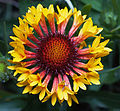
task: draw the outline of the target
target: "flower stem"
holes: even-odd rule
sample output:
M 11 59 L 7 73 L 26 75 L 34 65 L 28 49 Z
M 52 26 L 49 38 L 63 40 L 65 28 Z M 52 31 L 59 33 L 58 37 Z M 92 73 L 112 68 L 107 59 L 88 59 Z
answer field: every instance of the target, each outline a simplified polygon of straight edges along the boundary
M 102 71 L 105 72 L 110 72 L 115 71 L 119 69 L 120 69 L 120 64 L 119 66 L 106 70 Z
M 6 28 L 6 22 L 4 20 L 3 25 L 4 33 L 3 31 L 4 35 L 4 39 L 6 47 L 6 53 L 5 53 L 7 56 L 8 48 L 8 41 Z
M 115 28 L 111 30 L 111 33 L 118 31 L 120 29 L 120 25 Z
M 74 10 L 74 7 L 71 1 L 69 0 L 65 0 L 69 6 L 70 8 L 70 9 Z

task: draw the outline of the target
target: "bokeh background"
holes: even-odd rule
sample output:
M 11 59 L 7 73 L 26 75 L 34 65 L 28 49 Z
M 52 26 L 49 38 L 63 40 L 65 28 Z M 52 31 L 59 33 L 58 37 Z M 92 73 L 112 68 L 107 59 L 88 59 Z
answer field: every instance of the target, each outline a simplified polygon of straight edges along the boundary
M 30 95 L 28 94 L 22 95 L 22 92 L 23 88 L 18 88 L 16 85 L 16 80 L 17 79 L 12 76 L 13 72 L 7 69 L 7 66 L 11 64 L 6 61 L 12 57 L 6 53 L 12 48 L 8 45 L 11 40 L 10 41 L 9 36 L 13 34 L 12 30 L 13 24 L 17 24 L 18 26 L 18 17 L 22 17 L 23 13 L 24 15 L 28 9 L 28 7 L 34 5 L 35 7 L 39 3 L 41 3 L 44 7 L 48 7 L 50 4 L 54 4 L 55 9 L 56 11 L 56 5 L 60 5 L 60 8 L 64 8 L 66 5 L 70 10 L 70 6 L 66 1 L 68 0 L 0 0 L 0 111 L 55 111 L 120 111 L 120 0 L 71 0 L 72 5 L 78 9 L 82 11 L 82 14 L 86 14 L 93 19 L 94 23 L 98 25 L 99 27 L 103 27 L 104 29 L 102 32 L 102 36 L 106 39 L 110 39 L 110 41 L 107 46 L 111 48 L 112 48 L 113 51 L 111 52 L 109 56 L 107 56 L 102 59 L 102 63 L 104 64 L 104 70 L 99 73 L 101 78 L 100 81 L 101 81 L 101 85 L 95 86 L 97 85 L 88 86 L 88 90 L 86 91 L 80 90 L 76 96 L 77 96 L 79 102 L 78 106 L 74 101 L 72 107 L 68 107 L 67 103 L 65 102 L 61 105 L 58 103 L 53 107 L 50 102 L 50 100 L 44 103 L 41 103 L 38 98 L 38 95 Z M 91 42 L 90 38 L 87 42 Z

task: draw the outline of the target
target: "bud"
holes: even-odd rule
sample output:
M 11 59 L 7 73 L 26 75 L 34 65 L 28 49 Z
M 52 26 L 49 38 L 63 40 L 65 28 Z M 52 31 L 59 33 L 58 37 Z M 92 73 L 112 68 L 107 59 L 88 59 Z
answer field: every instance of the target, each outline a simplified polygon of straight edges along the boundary
M 9 80 L 9 75 L 7 67 L 7 62 L 5 58 L 0 58 L 0 81 L 3 82 L 7 82 L 5 81 Z

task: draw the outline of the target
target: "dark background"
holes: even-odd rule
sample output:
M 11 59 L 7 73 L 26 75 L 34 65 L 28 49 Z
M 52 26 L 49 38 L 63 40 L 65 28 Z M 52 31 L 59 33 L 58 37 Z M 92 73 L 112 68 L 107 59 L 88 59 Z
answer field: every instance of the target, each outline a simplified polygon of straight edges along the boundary
M 44 7 L 48 7 L 50 4 L 54 4 L 55 9 L 56 11 L 56 5 L 60 5 L 60 8 L 64 8 L 66 6 L 70 9 L 69 5 L 63 0 L 0 0 L 0 111 L 50 111 L 104 111 L 120 111 L 120 56 L 120 0 L 71 0 L 73 6 L 82 11 L 82 14 L 86 14 L 93 19 L 94 23 L 98 25 L 99 27 L 103 27 L 104 29 L 102 32 L 102 36 L 106 39 L 110 39 L 110 41 L 107 46 L 111 48 L 112 48 L 113 51 L 107 56 L 102 59 L 102 63 L 104 64 L 104 70 L 99 73 L 101 78 L 100 81 L 101 81 L 101 85 L 97 86 L 93 85 L 92 86 L 88 86 L 88 90 L 86 91 L 80 90 L 76 96 L 77 96 L 79 102 L 78 106 L 74 101 L 72 107 L 68 107 L 67 103 L 65 102 L 60 105 L 57 101 L 57 104 L 53 107 L 50 102 L 50 100 L 44 103 L 41 103 L 38 98 L 38 95 L 31 95 L 27 94 L 23 95 L 21 94 L 23 89 L 24 88 L 18 88 L 16 85 L 16 81 L 14 77 L 12 76 L 13 72 L 7 69 L 7 66 L 11 64 L 6 61 L 11 57 L 6 53 L 11 49 L 8 44 L 10 41 L 9 36 L 13 34 L 12 30 L 13 24 L 19 25 L 18 24 L 18 17 L 22 17 L 23 13 L 24 15 L 28 9 L 29 6 L 37 6 L 38 3 L 41 3 Z M 90 38 L 87 42 L 91 42 Z

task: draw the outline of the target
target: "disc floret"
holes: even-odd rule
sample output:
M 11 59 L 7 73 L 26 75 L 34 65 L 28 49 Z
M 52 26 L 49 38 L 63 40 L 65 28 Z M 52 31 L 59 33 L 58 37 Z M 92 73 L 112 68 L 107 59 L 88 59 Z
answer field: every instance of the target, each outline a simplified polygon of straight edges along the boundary
M 61 9 L 57 6 L 58 13 L 55 12 L 53 5 L 50 5 L 48 9 L 43 7 L 40 3 L 36 8 L 34 6 L 30 7 L 23 19 L 19 18 L 19 26 L 14 25 L 13 30 L 15 36 L 9 36 L 13 41 L 9 43 L 14 49 L 14 50 L 7 52 L 13 56 L 13 60 L 8 60 L 15 66 L 8 66 L 8 69 L 15 70 L 14 75 L 15 76 L 19 74 L 17 86 L 21 87 L 25 87 L 23 94 L 27 93 L 34 94 L 39 94 L 40 101 L 45 102 L 51 97 L 51 102 L 54 106 L 57 100 L 62 103 L 65 99 L 70 107 L 72 104 L 72 100 L 78 104 L 78 101 L 75 95 L 78 92 L 79 88 L 85 90 L 87 89 L 86 85 L 96 84 L 96 85 L 100 84 L 98 71 L 103 70 L 103 66 L 101 62 L 101 57 L 108 55 L 112 51 L 109 47 L 105 47 L 109 40 L 104 40 L 106 41 L 99 43 L 102 37 L 98 34 L 104 29 L 93 25 L 92 19 L 90 18 L 86 19 L 86 15 L 81 16 L 81 11 L 76 9 L 76 7 L 72 13 L 72 10 L 68 11 L 67 7 Z M 65 30 L 69 20 L 72 16 L 74 17 L 73 24 L 68 33 L 66 34 Z M 92 44 L 87 46 L 85 40 L 90 37 L 94 37 L 95 39 Z M 81 25 L 82 23 L 83 26 L 80 30 L 78 36 L 74 36 L 75 33 Z M 46 18 L 47 19 L 50 27 L 49 31 L 46 22 Z M 70 82 L 69 79 L 71 76 L 73 83 Z M 53 85 L 49 85 L 51 81 Z M 74 84 L 72 89 L 71 84 Z M 82 62 L 86 60 L 88 62 Z M 37 35 L 34 33 L 36 31 Z M 56 18 L 56 23 L 55 21 Z M 57 29 L 56 27 L 57 24 Z

